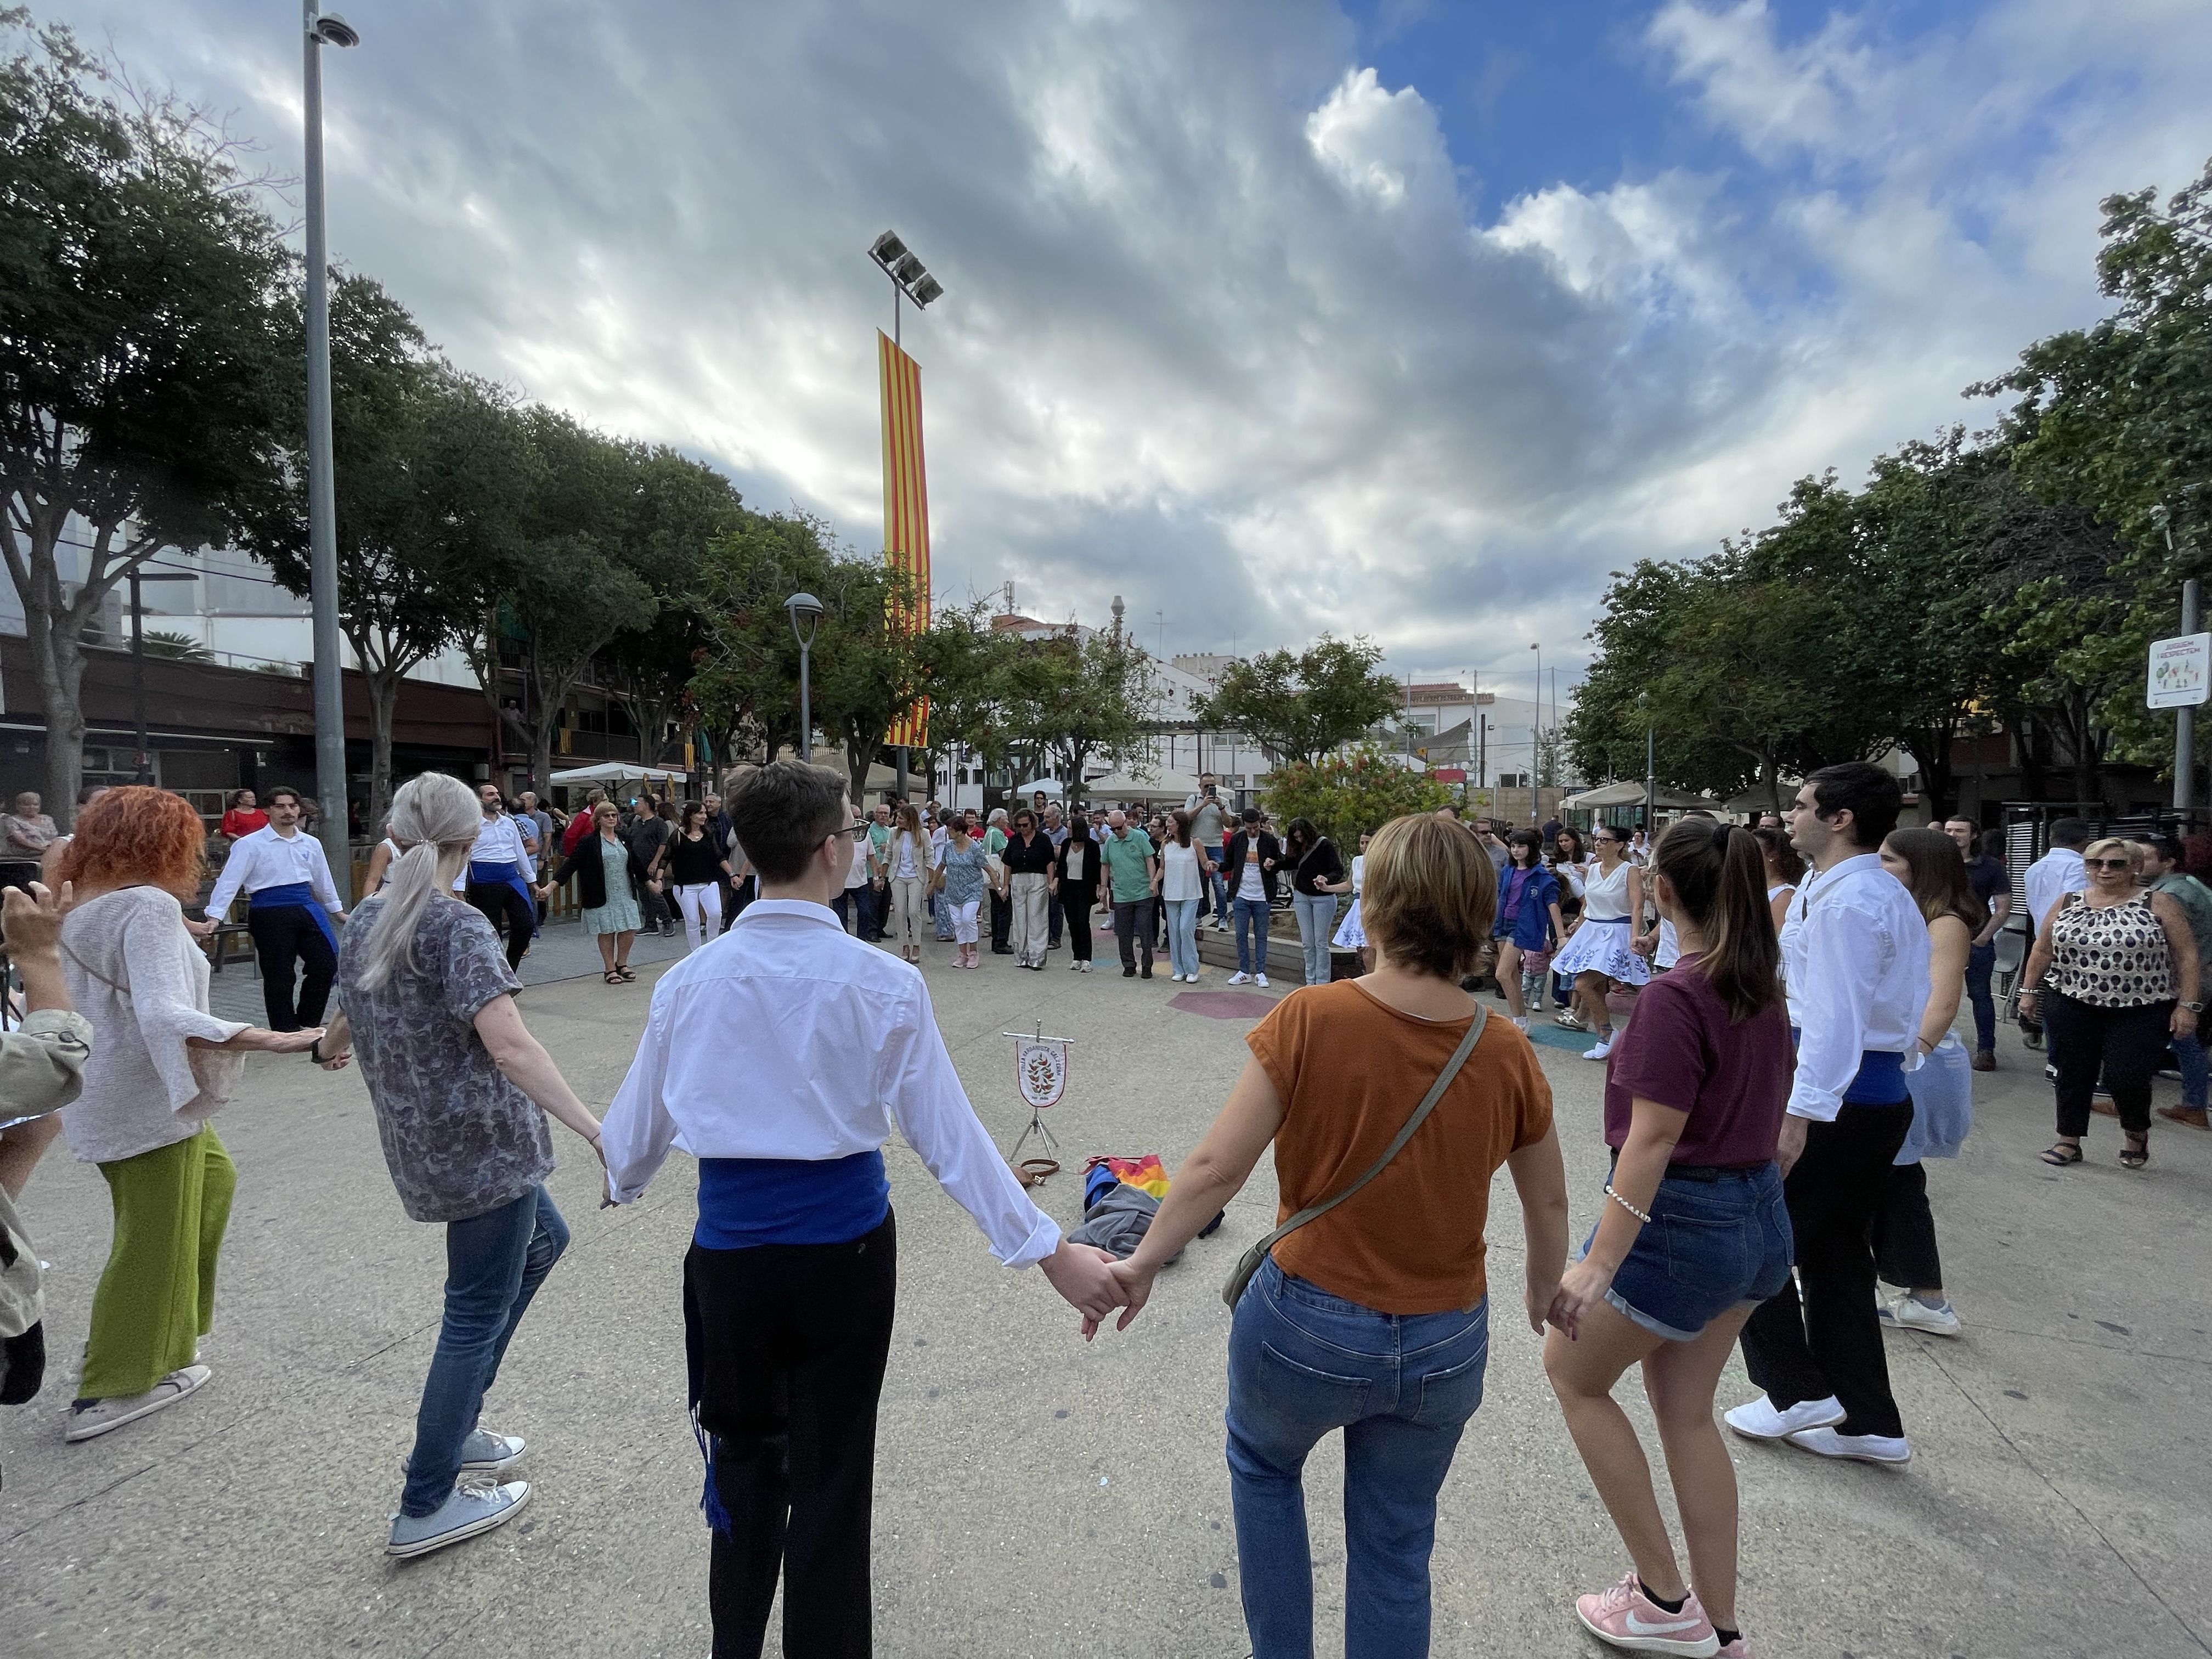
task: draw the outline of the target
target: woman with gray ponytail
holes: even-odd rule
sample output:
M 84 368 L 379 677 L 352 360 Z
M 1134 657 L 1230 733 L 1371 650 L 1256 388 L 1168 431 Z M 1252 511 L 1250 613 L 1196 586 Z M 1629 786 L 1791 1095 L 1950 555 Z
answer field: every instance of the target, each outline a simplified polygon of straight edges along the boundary
M 1761 844 L 1747 829 L 1691 818 L 1666 831 L 1650 866 L 1653 896 L 1680 939 L 1678 963 L 1640 993 L 1634 1020 L 1608 1055 L 1604 1135 L 1615 1157 L 1593 1231 L 1551 1304 L 1544 1364 L 1573 1438 L 1633 1562 L 1620 1583 L 1577 1599 L 1579 1622 L 1603 1642 L 1630 1650 L 1747 1659 L 1736 1607 L 1737 1496 L 1733 1468 L 1712 1413 L 1717 1381 L 1750 1313 L 1790 1279 L 1794 1241 L 1776 1155 L 1794 1064 Z M 1636 1431 L 1612 1391 L 1631 1365 L 1640 1365 L 1677 1500 L 1691 1571 L 1681 1573 Z
M 598 1148 L 599 1127 L 523 1024 L 513 999 L 520 987 L 489 921 L 452 892 L 483 823 L 476 793 L 457 778 L 426 773 L 403 785 L 393 800 L 389 825 L 396 848 L 381 890 L 356 908 L 338 958 L 337 979 L 344 1011 L 325 1034 L 318 1053 L 331 1070 L 344 1066 L 356 1046 L 389 1170 L 408 1215 L 447 1227 L 444 1322 L 419 1407 L 416 1439 L 386 1553 L 402 1559 L 426 1553 L 497 1527 L 521 1508 L 529 1483 L 500 1478 L 524 1455 L 524 1440 L 480 1429 L 478 1412 L 519 1321 L 567 1243 L 569 1231 L 543 1185 L 555 1164 L 544 1115 L 553 1115 Z

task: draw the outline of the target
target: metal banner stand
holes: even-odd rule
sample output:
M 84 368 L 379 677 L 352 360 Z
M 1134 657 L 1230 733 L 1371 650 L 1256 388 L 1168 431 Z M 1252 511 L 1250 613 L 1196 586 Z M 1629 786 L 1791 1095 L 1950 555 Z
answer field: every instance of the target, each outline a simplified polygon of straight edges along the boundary
M 1001 1032 L 1015 1040 L 1018 1089 L 1032 1110 L 1031 1119 L 1007 1157 L 1009 1165 L 1038 1181 L 1058 1170 L 1058 1143 L 1042 1115 L 1042 1111 L 1057 1103 L 1064 1093 L 1066 1078 L 1066 1051 L 1073 1040 L 1044 1036 L 1041 1020 L 1035 1033 Z M 1047 1156 L 1030 1162 L 1050 1167 L 1026 1171 L 1020 1155 L 1033 1135 Z

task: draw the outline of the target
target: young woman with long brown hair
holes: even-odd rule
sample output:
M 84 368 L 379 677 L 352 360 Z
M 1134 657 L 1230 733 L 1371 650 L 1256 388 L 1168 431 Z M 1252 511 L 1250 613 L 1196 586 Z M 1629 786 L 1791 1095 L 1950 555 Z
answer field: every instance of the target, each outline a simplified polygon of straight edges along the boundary
M 1768 915 L 1762 849 L 1747 830 L 1694 818 L 1668 830 L 1653 855 L 1654 897 L 1680 941 L 1678 964 L 1640 994 L 1635 1020 L 1610 1054 L 1605 1093 L 1605 1138 L 1615 1158 L 1596 1225 L 1552 1302 L 1544 1363 L 1571 1431 L 1634 1564 L 1620 1585 L 1579 1598 L 1577 1615 L 1589 1632 L 1616 1647 L 1695 1656 L 1745 1656 L 1735 1606 L 1737 1500 L 1733 1467 L 1712 1414 L 1716 1385 L 1747 1318 L 1790 1278 L 1793 1241 L 1776 1153 L 1794 1065 L 1790 1029 L 1777 972 L 1780 947 Z M 1636 1431 L 1612 1392 L 1628 1367 L 1640 1364 L 1674 1486 L 1692 1572 L 1681 1575 Z

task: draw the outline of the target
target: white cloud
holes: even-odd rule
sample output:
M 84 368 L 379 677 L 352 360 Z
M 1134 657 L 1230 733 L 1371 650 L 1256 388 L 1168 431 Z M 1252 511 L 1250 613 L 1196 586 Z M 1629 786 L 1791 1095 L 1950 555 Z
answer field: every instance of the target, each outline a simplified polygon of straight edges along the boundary
M 820 509 L 863 546 L 881 533 L 874 343 L 890 296 L 861 250 L 887 224 L 908 237 L 948 289 L 906 338 L 923 364 L 939 586 L 955 594 L 1014 580 L 1024 609 L 1097 618 L 1117 591 L 1139 619 L 1164 610 L 1170 649 L 1294 641 L 1322 627 L 1371 631 L 1420 672 L 1489 660 L 1540 635 L 1566 660 L 1612 568 L 1643 554 L 1689 554 L 1769 512 L 1792 477 L 1832 463 L 1853 472 L 1877 449 L 1966 413 L 1956 393 L 2036 335 L 2095 313 L 2089 269 L 2098 194 L 2193 174 L 2211 41 L 2202 9 L 2112 0 L 2087 21 L 2062 0 L 2019 0 L 1905 45 L 1845 15 L 1792 40 L 1762 7 L 1669 1 L 1650 15 L 1651 76 L 1742 154 L 1728 167 L 1551 184 L 1473 223 L 1428 88 L 1384 86 L 1323 0 L 988 0 L 936 6 L 619 6 L 611 0 L 388 0 L 328 71 L 334 247 L 390 284 L 459 361 L 611 428 L 684 445 L 729 465 L 756 505 Z M 297 26 L 246 0 L 73 0 L 85 33 L 264 135 L 289 167 L 296 129 Z

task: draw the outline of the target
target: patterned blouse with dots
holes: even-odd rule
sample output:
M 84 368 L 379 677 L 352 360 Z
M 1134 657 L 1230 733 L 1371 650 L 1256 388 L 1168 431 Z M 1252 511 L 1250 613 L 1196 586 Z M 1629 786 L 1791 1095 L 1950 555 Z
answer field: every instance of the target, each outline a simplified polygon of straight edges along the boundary
M 2118 904 L 2098 908 L 2071 896 L 2052 922 L 2053 956 L 2051 979 L 2054 989 L 2076 1001 L 2104 1007 L 2132 1007 L 2172 1000 L 2177 997 L 2169 941 L 2147 895 L 2139 895 Z

